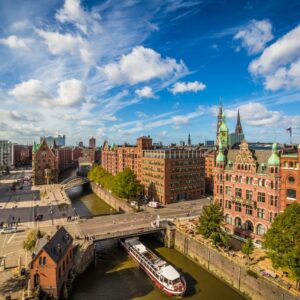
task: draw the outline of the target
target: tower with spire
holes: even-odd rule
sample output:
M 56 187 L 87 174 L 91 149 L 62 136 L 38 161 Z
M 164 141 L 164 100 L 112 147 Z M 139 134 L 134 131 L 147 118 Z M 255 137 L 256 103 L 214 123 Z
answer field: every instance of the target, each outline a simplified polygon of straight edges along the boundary
M 192 135 L 188 134 L 188 146 L 191 146 L 191 136 Z
M 214 144 L 219 145 L 219 130 L 221 126 L 222 122 L 222 112 L 223 114 L 222 103 L 221 99 L 220 97 L 219 108 L 217 120 L 217 126 L 216 139 L 216 143 Z
M 238 109 L 237 120 L 235 131 L 236 134 L 243 134 L 243 131 L 240 119 L 240 113 Z

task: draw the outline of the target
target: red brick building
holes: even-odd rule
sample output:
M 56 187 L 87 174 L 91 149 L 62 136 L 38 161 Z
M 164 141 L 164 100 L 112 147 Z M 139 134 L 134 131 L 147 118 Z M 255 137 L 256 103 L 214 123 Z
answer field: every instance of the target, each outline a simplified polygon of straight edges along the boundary
M 30 165 L 32 162 L 32 145 L 24 145 L 14 144 L 13 147 L 13 165 L 17 167 L 22 166 Z
M 35 247 L 32 260 L 29 265 L 30 273 L 30 286 L 31 290 L 35 290 L 39 287 L 44 292 L 55 299 L 58 299 L 62 295 L 66 296 L 67 288 L 67 282 L 70 275 L 70 271 L 73 265 L 73 239 L 70 234 L 66 231 L 64 227 L 60 227 L 52 237 L 46 236 L 38 240 Z
M 288 205 L 296 201 L 300 204 L 300 144 L 298 148 L 292 147 L 294 148 L 286 148 L 281 151 L 280 164 L 280 178 L 281 176 L 280 183 L 280 203 L 282 210 Z
M 48 184 L 52 183 L 56 183 L 58 179 L 59 170 L 58 157 L 56 156 L 55 149 L 51 148 L 47 144 L 45 139 L 39 146 L 34 142 L 32 157 L 32 163 L 33 181 L 34 185 Z
M 182 200 L 197 199 L 203 197 L 205 194 L 205 163 L 203 151 L 199 148 L 185 147 L 175 147 L 173 148 L 169 148 L 153 150 L 144 150 L 141 162 L 141 182 L 144 187 L 146 193 L 150 198 L 158 201 L 164 204 L 175 202 Z
M 277 151 L 277 145 L 273 144 L 272 150 L 251 150 L 245 140 L 240 145 L 240 149 L 228 149 L 228 131 L 225 119 L 224 113 L 219 135 L 220 137 L 218 154 L 216 159 L 216 163 L 214 179 L 214 201 L 223 207 L 227 231 L 243 237 L 251 236 L 257 243 L 260 243 L 261 237 L 268 229 L 276 216 L 283 209 L 279 202 L 280 190 L 280 160 Z
M 186 147 L 171 147 L 154 149 L 151 137 L 141 137 L 137 139 L 136 147 L 125 144 L 121 146 L 113 145 L 109 146 L 107 142 L 104 143 L 102 151 L 102 166 L 109 172 L 114 175 L 129 167 L 136 175 L 138 180 L 143 184 L 145 193 L 152 199 L 159 201 L 164 204 L 174 202 L 183 199 L 195 199 L 199 198 L 205 194 L 205 183 L 204 178 L 205 168 L 205 164 L 203 152 L 200 148 Z
M 205 166 L 205 193 L 208 195 L 212 195 L 213 193 L 214 177 L 215 163 L 216 155 L 216 151 L 213 149 L 209 149 L 204 152 Z

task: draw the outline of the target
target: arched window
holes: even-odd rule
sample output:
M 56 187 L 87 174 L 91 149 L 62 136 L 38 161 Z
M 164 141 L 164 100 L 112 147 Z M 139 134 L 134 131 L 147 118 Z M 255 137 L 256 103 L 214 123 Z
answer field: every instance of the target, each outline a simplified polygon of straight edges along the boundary
M 249 177 L 246 177 L 246 184 L 249 184 L 250 180 L 249 182 Z
M 247 220 L 245 223 L 245 230 L 249 230 L 249 231 L 253 232 L 253 223 L 251 221 Z
M 244 165 L 241 165 L 241 170 L 244 170 Z
M 240 164 L 238 164 L 237 169 L 240 170 Z
M 293 162 L 289 162 L 289 168 L 293 168 Z
M 289 176 L 288 178 L 288 182 L 291 184 L 293 184 L 295 182 L 295 178 L 293 176 Z
M 225 222 L 228 224 L 232 224 L 232 217 L 228 214 L 226 214 L 225 218 Z
M 275 188 L 274 187 L 274 183 L 275 182 L 271 181 L 271 189 Z
M 265 179 L 262 179 L 261 185 L 264 187 L 265 185 Z
M 265 228 L 265 226 L 261 224 L 260 224 L 256 226 L 258 227 L 257 228 L 256 233 L 259 235 L 264 235 L 266 231 Z
M 234 223 L 235 227 L 240 228 L 242 227 L 242 222 L 240 217 L 236 217 Z
M 43 257 L 43 265 L 46 265 L 46 257 Z
M 34 287 L 35 287 L 39 286 L 40 282 L 40 277 L 38 273 L 35 273 L 34 276 Z
M 286 160 L 284 163 L 285 168 L 286 167 L 288 167 L 288 162 Z

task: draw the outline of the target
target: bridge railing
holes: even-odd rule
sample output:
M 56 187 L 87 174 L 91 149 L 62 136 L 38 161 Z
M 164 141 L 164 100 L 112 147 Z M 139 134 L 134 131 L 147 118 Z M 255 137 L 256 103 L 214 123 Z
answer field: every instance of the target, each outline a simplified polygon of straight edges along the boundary
M 107 234 L 94 235 L 94 241 L 99 241 L 103 240 L 116 238 L 129 237 L 135 235 L 139 235 L 151 233 L 158 232 L 165 229 L 166 228 L 160 227 L 155 228 L 151 227 L 143 227 L 145 228 L 134 229 L 132 230 L 111 232 L 105 233 Z

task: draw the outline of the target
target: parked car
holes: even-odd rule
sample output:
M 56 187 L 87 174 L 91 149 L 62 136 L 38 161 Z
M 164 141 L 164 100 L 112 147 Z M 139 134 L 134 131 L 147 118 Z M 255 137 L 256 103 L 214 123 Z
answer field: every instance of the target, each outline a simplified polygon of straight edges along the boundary
M 36 215 L 35 218 L 36 221 L 42 221 L 43 219 L 43 214 L 38 214 L 40 215 Z
M 131 201 L 130 204 L 130 206 L 135 207 L 139 204 L 138 203 L 137 201 Z
M 7 228 L 2 228 L 0 232 L 2 234 L 6 234 L 13 233 L 17 232 L 17 227 L 5 227 Z
M 149 207 L 156 208 L 160 208 L 161 207 L 161 203 L 159 202 L 154 201 L 150 201 L 148 204 Z

